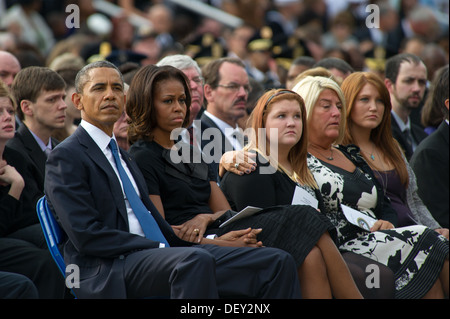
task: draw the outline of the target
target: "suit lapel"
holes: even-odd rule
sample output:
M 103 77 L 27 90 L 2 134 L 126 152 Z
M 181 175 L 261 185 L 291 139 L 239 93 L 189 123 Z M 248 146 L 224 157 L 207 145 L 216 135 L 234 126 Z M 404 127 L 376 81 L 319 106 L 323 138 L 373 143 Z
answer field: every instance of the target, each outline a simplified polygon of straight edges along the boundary
M 80 126 L 74 134 L 76 134 L 80 143 L 84 148 L 86 154 L 98 168 L 106 174 L 109 186 L 115 202 L 118 210 L 128 226 L 128 218 L 125 204 L 122 189 L 119 180 L 110 163 L 102 151 L 94 141 L 84 129 Z
M 37 142 L 25 124 L 19 126 L 18 132 L 17 132 L 24 146 L 26 152 L 39 171 L 42 177 L 42 180 L 45 174 L 45 170 L 46 156 L 45 154 L 39 146 Z
M 450 129 L 449 124 L 447 124 L 444 120 L 440 125 L 437 130 L 442 137 L 443 135 L 443 138 L 445 141 L 448 146 L 449 144 L 449 131 Z
M 201 119 L 202 123 L 206 124 L 206 128 L 203 128 L 203 124 L 201 129 L 202 133 L 205 129 L 209 128 L 213 128 L 217 129 L 220 133 L 221 137 L 221 151 L 222 155 L 226 150 L 234 150 L 233 146 L 232 145 L 228 140 L 225 135 L 215 123 L 211 118 L 204 114 L 202 114 Z M 203 142 L 203 138 L 202 141 L 202 148 L 207 144 L 208 144 L 216 141 Z

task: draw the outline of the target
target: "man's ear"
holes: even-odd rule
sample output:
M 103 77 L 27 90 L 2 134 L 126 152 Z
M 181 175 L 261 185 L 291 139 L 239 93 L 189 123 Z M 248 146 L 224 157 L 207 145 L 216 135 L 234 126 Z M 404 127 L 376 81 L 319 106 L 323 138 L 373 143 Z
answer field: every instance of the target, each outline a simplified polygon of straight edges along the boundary
M 20 103 L 19 107 L 21 108 L 23 114 L 28 116 L 32 116 L 33 114 L 32 102 L 29 100 L 22 100 Z
M 392 93 L 394 84 L 389 79 L 385 78 L 384 81 L 385 85 L 389 92 L 390 93 Z
M 77 109 L 81 111 L 83 110 L 83 106 L 81 100 L 82 96 L 83 95 L 75 92 L 74 91 L 71 98 L 74 105 Z
M 212 95 L 213 89 L 210 84 L 205 84 L 204 87 L 204 97 L 206 101 L 207 99 L 207 102 L 210 102 L 212 98 Z

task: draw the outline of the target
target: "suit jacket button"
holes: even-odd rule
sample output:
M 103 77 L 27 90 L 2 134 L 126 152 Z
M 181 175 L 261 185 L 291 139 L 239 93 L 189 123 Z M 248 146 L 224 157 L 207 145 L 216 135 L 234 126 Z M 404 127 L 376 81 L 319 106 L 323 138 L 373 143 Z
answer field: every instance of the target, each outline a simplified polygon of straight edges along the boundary
M 126 258 L 125 257 L 124 255 L 120 255 L 119 258 L 120 259 L 122 260 Z

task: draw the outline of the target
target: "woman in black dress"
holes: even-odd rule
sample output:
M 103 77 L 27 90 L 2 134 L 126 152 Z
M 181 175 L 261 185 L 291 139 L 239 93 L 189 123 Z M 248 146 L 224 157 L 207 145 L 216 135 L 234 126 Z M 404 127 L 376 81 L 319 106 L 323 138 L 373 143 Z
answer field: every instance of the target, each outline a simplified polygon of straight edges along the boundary
M 226 227 L 217 229 L 220 218 L 230 207 L 215 179 L 215 174 L 206 163 L 193 161 L 199 158 L 191 146 L 171 140 L 172 131 L 181 128 L 189 117 L 190 95 L 188 81 L 183 73 L 172 67 L 161 67 L 149 66 L 143 68 L 135 75 L 127 95 L 127 112 L 130 118 L 129 138 L 131 143 L 130 153 L 135 159 L 146 179 L 152 201 L 182 238 L 202 243 L 234 245 L 238 244 L 245 245 L 250 235 L 258 234 L 258 238 L 266 245 L 287 250 L 292 254 L 298 265 L 303 298 L 362 298 L 345 264 L 328 232 L 330 225 L 313 207 L 304 205 L 293 205 L 269 208 L 256 215 L 239 220 Z M 296 93 L 280 94 L 281 101 L 287 101 L 291 110 L 289 116 L 296 120 L 295 132 L 289 138 L 294 145 L 301 140 L 303 129 L 301 125 L 303 101 Z M 203 234 L 212 232 L 211 228 L 215 228 L 216 233 L 222 236 L 218 239 L 203 238 Z M 306 145 L 302 144 L 303 153 L 306 157 Z M 271 96 L 266 96 L 265 101 Z

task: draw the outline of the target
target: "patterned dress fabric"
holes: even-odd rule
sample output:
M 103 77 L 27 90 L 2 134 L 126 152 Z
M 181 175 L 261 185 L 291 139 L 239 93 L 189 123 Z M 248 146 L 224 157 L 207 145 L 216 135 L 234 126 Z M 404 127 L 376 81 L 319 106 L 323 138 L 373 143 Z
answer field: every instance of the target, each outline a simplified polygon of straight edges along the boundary
M 352 252 L 370 258 L 387 266 L 395 273 L 396 298 L 403 299 L 422 298 L 438 278 L 444 262 L 448 257 L 449 244 L 447 239 L 431 229 L 421 225 L 417 225 L 373 232 L 367 231 L 349 222 L 342 211 L 341 204 L 349 206 L 375 219 L 380 219 L 379 210 L 380 201 L 377 196 L 385 196 L 377 187 L 374 175 L 368 171 L 366 165 L 360 165 L 361 161 L 354 161 L 351 155 L 347 157 L 356 164 L 356 169 L 352 173 L 308 155 L 308 165 L 316 180 L 323 196 L 327 216 L 335 226 L 337 231 L 339 249 L 344 252 Z

